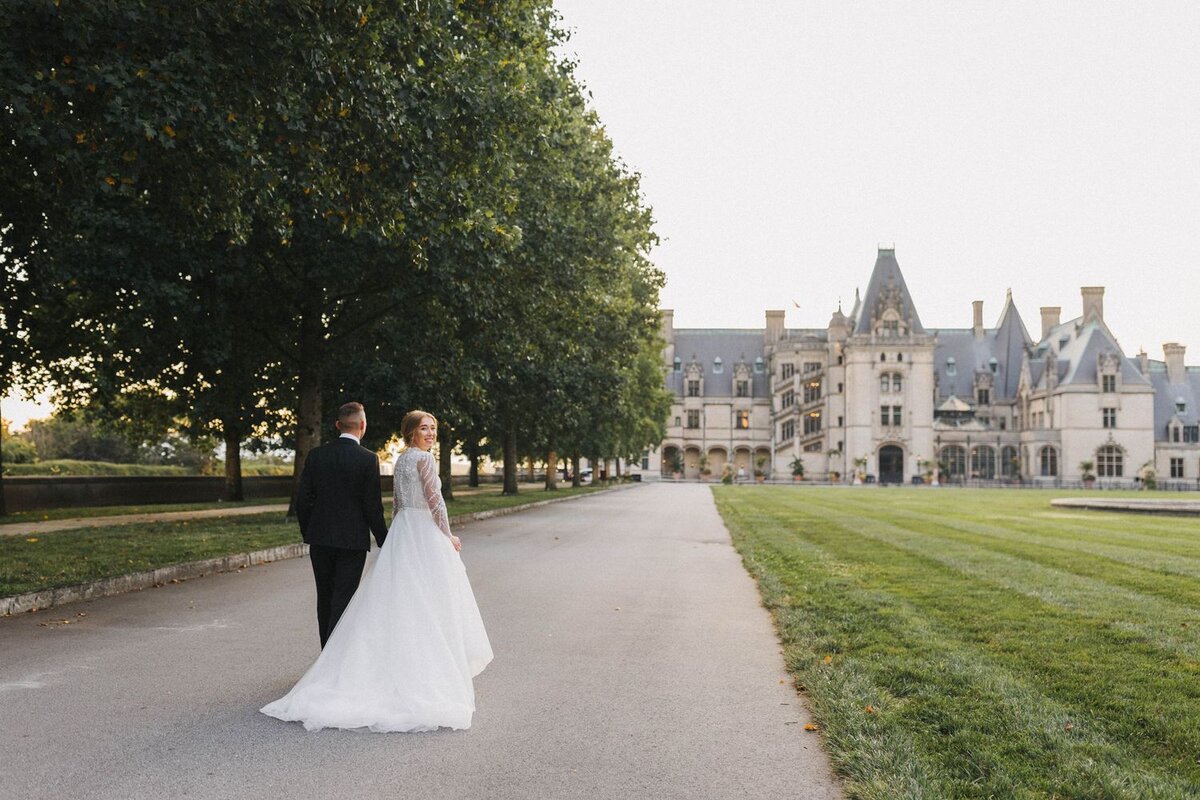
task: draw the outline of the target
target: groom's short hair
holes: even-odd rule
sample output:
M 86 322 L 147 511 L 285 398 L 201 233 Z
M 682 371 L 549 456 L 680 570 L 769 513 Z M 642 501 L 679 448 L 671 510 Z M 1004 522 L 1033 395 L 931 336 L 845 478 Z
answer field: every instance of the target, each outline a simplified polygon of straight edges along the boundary
M 341 405 L 338 411 L 337 423 L 339 428 L 348 427 L 357 427 L 360 422 L 365 419 L 365 410 L 362 404 L 356 401 L 352 401 Z

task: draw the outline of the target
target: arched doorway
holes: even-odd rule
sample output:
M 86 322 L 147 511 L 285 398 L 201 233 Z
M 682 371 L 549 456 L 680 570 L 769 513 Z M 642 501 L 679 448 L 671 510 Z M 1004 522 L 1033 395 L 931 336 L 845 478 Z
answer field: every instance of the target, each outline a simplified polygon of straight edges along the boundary
M 887 445 L 880 448 L 878 456 L 878 468 L 879 480 L 880 484 L 893 483 L 903 483 L 904 454 L 903 449 L 894 445 Z
M 677 472 L 682 476 L 683 466 L 682 454 L 678 447 L 671 445 L 666 445 L 661 452 L 661 474 L 665 477 L 669 476 Z
M 721 447 L 712 447 L 707 454 L 707 466 L 714 478 L 720 478 L 723 472 L 728 459 L 726 450 Z
M 701 452 L 698 447 L 688 446 L 684 452 L 684 458 L 685 466 L 684 477 L 690 479 L 694 479 L 699 477 Z

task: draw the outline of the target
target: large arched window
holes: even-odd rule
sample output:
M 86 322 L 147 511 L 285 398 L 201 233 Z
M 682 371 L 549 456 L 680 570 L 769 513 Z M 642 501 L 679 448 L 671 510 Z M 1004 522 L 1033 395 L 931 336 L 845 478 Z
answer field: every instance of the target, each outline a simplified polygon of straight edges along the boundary
M 1058 477 L 1058 459 L 1056 447 L 1048 446 L 1043 446 L 1040 451 L 1039 455 L 1040 465 L 1040 475 L 1044 477 Z
M 940 462 L 950 479 L 960 479 L 965 476 L 966 458 L 965 448 L 957 445 L 951 445 L 942 448 Z
M 995 449 L 989 446 L 977 446 L 972 449 L 971 456 L 971 474 L 973 478 L 988 480 L 995 479 Z
M 892 391 L 899 393 L 902 389 L 902 378 L 900 373 L 892 373 Z
M 1116 445 L 1108 445 L 1097 450 L 1097 476 L 1102 477 L 1123 477 L 1123 453 Z
M 881 393 L 888 393 L 890 390 L 891 382 L 889 373 L 882 373 L 880 377 L 880 389 Z
M 1019 467 L 1018 452 L 1017 448 L 1013 446 L 1006 446 L 1001 449 L 1000 464 L 1000 472 L 1002 476 L 1010 478 L 1019 475 L 1020 471 Z

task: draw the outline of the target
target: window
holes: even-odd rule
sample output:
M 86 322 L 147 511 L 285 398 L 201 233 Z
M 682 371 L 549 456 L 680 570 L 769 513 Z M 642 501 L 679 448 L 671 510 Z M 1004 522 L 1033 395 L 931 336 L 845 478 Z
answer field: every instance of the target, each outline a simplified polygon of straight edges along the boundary
M 946 374 L 950 376 L 956 375 L 956 361 L 953 356 L 946 359 Z
M 890 384 L 891 386 L 890 376 L 887 372 L 880 375 L 880 389 L 881 393 L 886 393 L 890 391 Z
M 750 427 L 749 411 L 741 410 L 736 412 L 736 428 L 744 430 Z
M 763 357 L 756 357 L 754 364 L 754 374 L 762 374 L 765 370 L 765 365 Z
M 682 372 L 682 361 L 680 357 L 675 357 L 673 363 L 673 372 Z
M 821 413 L 818 411 L 813 411 L 803 416 L 803 430 L 805 435 L 817 433 L 821 431 Z
M 678 428 L 681 424 L 681 417 L 677 416 L 674 419 L 674 426 Z
M 898 393 L 902 390 L 902 378 L 900 373 L 893 373 L 892 378 L 892 391 Z
M 990 481 L 995 478 L 995 450 L 989 446 L 976 446 L 971 453 L 971 477 Z
M 790 378 L 794 375 L 795 369 L 795 365 L 791 363 L 783 363 L 781 366 L 781 378 L 785 380 Z
M 687 410 L 687 428 L 692 429 L 698 429 L 700 426 L 700 410 Z
M 817 401 L 821 398 L 821 381 L 817 380 L 807 382 L 804 386 L 803 393 L 804 400 L 805 404 Z
M 844 356 L 840 354 L 839 354 L 837 358 L 837 363 L 838 365 L 842 365 L 844 360 Z
M 998 361 L 995 357 L 989 358 L 989 367 L 990 371 L 994 374 L 998 372 Z
M 837 426 L 842 428 L 843 424 L 843 416 L 838 416 L 837 421 Z
M 821 362 L 805 362 L 803 365 L 803 371 L 806 373 L 819 371 L 822 367 Z
M 893 415 L 892 424 L 895 426 L 902 426 L 902 421 L 901 406 L 892 406 L 892 417 Z
M 1194 425 L 1189 426 L 1184 426 L 1183 431 L 1183 441 L 1186 443 L 1193 443 L 1200 442 L 1200 426 Z
M 887 406 L 885 405 L 880 407 L 881 411 L 881 425 L 885 426 L 898 426 L 902 425 L 902 406 Z
M 956 445 L 951 445 L 943 448 L 940 461 L 940 465 L 945 471 L 948 477 L 961 479 L 965 475 L 966 455 L 963 447 Z
M 736 396 L 741 397 L 746 397 L 750 396 L 750 382 L 746 380 L 740 380 L 736 382 Z
M 1058 463 L 1057 450 L 1053 447 L 1049 446 L 1045 446 L 1041 448 L 1039 456 L 1040 464 L 1040 475 L 1044 477 L 1058 477 Z
M 1102 391 L 1106 393 L 1112 393 L 1116 391 L 1116 376 L 1107 374 L 1102 376 Z
M 880 408 L 880 418 L 882 426 L 888 426 L 890 407 L 886 405 L 882 405 Z
M 1186 407 L 1187 409 L 1186 401 L 1181 398 L 1177 398 L 1175 404 L 1175 409 L 1177 413 L 1182 414 L 1186 413 Z
M 1101 477 L 1123 477 L 1123 455 L 1119 448 L 1113 445 L 1109 445 L 1100 449 L 1097 453 L 1097 474 Z
M 791 408 L 795 403 L 795 392 L 789 389 L 782 395 L 781 404 L 781 408 Z
M 1001 449 L 1000 464 L 999 464 L 1001 476 L 1009 478 L 1014 477 L 1019 474 L 1019 461 L 1017 448 L 1012 446 L 1006 446 Z
M 696 397 L 700 396 L 700 379 L 689 379 L 687 382 L 687 396 L 692 397 Z
M 795 420 L 787 420 L 782 423 L 780 429 L 780 440 L 790 440 L 795 438 Z
M 990 390 L 985 388 L 981 388 L 977 390 L 977 401 L 979 405 L 990 405 Z
M 1116 428 L 1116 408 L 1102 408 L 1102 427 L 1108 429 Z
M 903 353 L 897 353 L 896 360 L 898 362 L 903 362 Z
M 882 335 L 888 337 L 894 337 L 899 335 L 899 324 L 898 320 L 884 320 L 882 323 Z
M 886 362 L 886 353 L 880 353 L 880 361 L 882 362 Z
M 1170 460 L 1170 478 L 1184 478 L 1184 459 L 1172 457 Z
M 1171 441 L 1177 443 L 1181 441 L 1181 434 L 1182 426 L 1176 425 L 1168 425 L 1168 429 Z
M 714 357 L 712 371 L 715 374 L 719 374 L 723 373 L 723 363 L 721 357 Z
M 837 385 L 837 390 L 839 394 L 843 392 L 843 383 L 839 382 Z

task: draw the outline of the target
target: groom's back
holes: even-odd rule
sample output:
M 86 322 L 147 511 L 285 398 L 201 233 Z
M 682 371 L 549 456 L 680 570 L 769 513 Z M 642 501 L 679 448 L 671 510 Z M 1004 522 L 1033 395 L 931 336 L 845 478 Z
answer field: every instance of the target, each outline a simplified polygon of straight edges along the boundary
M 297 511 L 303 540 L 308 543 L 358 550 L 369 550 L 371 531 L 381 540 L 386 533 L 383 518 L 378 456 L 349 438 L 340 438 L 310 451 L 303 471 L 297 501 Z

